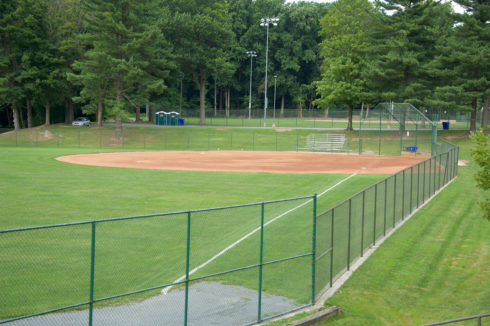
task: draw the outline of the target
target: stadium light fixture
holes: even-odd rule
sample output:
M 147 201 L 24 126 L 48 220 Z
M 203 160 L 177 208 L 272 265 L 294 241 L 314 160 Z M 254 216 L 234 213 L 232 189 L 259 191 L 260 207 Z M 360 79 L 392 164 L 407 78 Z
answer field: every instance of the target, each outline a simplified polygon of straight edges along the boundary
M 267 32 L 266 33 L 266 57 L 265 78 L 265 87 L 264 98 L 265 96 L 264 103 L 264 127 L 266 126 L 267 112 L 268 100 L 267 96 L 268 74 L 268 51 L 269 31 L 269 27 L 270 25 L 277 26 L 277 22 L 279 21 L 279 18 L 275 17 L 268 17 L 264 18 L 261 18 L 261 22 L 259 26 L 266 27 Z

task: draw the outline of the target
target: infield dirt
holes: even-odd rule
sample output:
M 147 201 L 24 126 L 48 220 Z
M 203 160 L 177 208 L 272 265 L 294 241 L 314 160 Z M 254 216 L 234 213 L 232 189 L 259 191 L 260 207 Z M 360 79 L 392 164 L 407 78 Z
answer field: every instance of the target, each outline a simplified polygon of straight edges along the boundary
M 59 161 L 76 164 L 113 167 L 173 170 L 208 171 L 247 172 L 292 173 L 316 173 L 349 174 L 355 173 L 364 174 L 392 174 L 424 160 L 423 156 L 410 157 L 402 156 L 375 156 L 344 154 L 292 152 L 244 151 L 147 151 L 143 152 L 121 152 L 73 155 L 58 157 Z

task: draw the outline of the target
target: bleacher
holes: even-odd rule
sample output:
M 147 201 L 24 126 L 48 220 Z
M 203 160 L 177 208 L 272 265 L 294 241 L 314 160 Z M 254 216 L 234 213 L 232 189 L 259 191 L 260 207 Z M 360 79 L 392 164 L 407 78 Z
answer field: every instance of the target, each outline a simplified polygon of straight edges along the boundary
M 307 136 L 306 141 L 306 146 L 300 149 L 305 151 L 316 152 L 342 152 L 344 147 L 345 141 L 345 134 L 312 134 Z

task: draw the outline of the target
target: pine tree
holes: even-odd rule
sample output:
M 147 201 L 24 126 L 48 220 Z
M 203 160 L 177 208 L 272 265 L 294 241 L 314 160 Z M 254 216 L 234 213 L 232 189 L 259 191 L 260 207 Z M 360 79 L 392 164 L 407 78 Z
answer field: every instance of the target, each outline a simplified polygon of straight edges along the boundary
M 70 74 L 70 80 L 83 86 L 80 95 L 74 100 L 87 102 L 86 111 L 97 109 L 97 121 L 101 123 L 103 106 L 116 116 L 116 139 L 122 139 L 122 120 L 121 115 L 123 111 L 148 103 L 152 93 L 161 94 L 165 88 L 165 80 L 172 65 L 169 59 L 168 46 L 163 37 L 159 22 L 154 20 L 161 11 L 156 7 L 156 3 L 143 0 L 132 1 L 128 0 L 117 1 L 93 0 L 86 0 L 84 4 L 86 34 L 83 36 L 88 48 L 83 59 L 75 62 L 74 66 L 81 74 Z
M 479 0 L 468 0 L 466 1 L 456 1 L 465 8 L 465 13 L 456 15 L 459 22 L 450 38 L 440 48 L 441 54 L 436 59 L 434 63 L 442 72 L 440 78 L 444 78 L 445 84 L 437 88 L 434 97 L 434 104 L 444 108 L 455 108 L 461 111 L 471 111 L 470 126 L 471 131 L 476 131 L 476 120 L 479 104 L 488 103 L 490 83 L 490 26 L 488 22 L 490 18 L 490 5 L 487 1 Z
M 389 101 L 409 102 L 418 107 L 423 107 L 427 105 L 427 99 L 432 93 L 438 82 L 431 71 L 430 65 L 433 58 L 437 55 L 436 46 L 439 41 L 446 37 L 452 25 L 449 4 L 444 4 L 431 0 L 384 0 L 376 2 L 383 11 L 387 11 L 391 14 L 376 15 L 380 19 L 375 26 L 374 41 L 370 47 L 372 61 L 370 62 L 367 76 L 369 88 L 377 90 L 380 94 L 382 100 Z

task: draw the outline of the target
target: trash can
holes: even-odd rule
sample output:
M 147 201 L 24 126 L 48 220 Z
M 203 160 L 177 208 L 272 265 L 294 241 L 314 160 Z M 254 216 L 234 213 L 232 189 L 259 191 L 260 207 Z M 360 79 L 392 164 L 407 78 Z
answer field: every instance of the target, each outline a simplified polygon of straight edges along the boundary
M 448 121 L 444 122 L 442 122 L 443 130 L 449 130 L 449 128 L 450 122 Z
M 179 124 L 180 126 L 184 126 L 184 122 L 185 122 L 183 118 L 180 118 L 179 120 Z
M 409 151 L 410 152 L 414 153 L 417 152 L 418 148 L 417 146 L 410 146 L 408 147 Z

